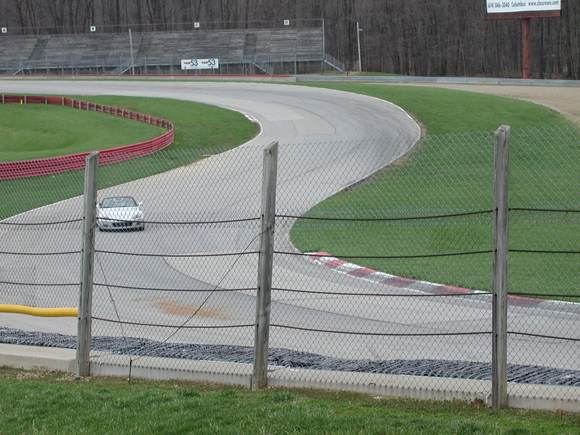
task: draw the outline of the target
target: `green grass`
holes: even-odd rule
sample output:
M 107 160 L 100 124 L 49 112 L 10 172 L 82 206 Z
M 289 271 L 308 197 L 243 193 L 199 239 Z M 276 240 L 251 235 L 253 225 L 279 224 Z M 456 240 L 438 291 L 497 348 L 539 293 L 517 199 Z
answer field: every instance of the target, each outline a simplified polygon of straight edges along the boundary
M 164 130 L 158 127 L 101 113 L 82 111 L 65 107 L 49 105 L 29 105 L 7 104 L 0 106 L 0 161 L 26 160 L 75 153 L 97 149 L 104 149 L 138 142 L 160 135 Z
M 7 369 L 0 369 L 0 432 L 5 433 L 38 433 L 42 434 L 81 433 L 313 433 L 464 434 L 580 434 L 580 417 L 573 414 L 507 410 L 495 413 L 481 406 L 454 402 L 439 403 L 381 399 L 352 394 L 286 390 L 278 389 L 255 393 L 243 389 L 192 384 L 183 382 L 151 382 L 96 378 L 75 382 L 70 376 L 52 373 L 24 372 Z
M 426 128 L 428 135 L 408 156 L 355 187 L 335 195 L 312 209 L 306 216 L 327 217 L 396 217 L 433 215 L 493 209 L 493 132 L 501 123 L 513 126 L 511 149 L 510 207 L 580 209 L 578 177 L 580 170 L 579 130 L 555 112 L 534 104 L 500 97 L 457 91 L 411 87 L 356 84 L 322 84 L 323 87 L 366 94 L 393 102 L 413 114 Z M 298 221 L 291 233 L 293 242 L 302 252 L 326 251 L 338 256 L 393 256 L 491 250 L 492 246 L 492 227 L 491 214 L 466 217 L 408 222 L 360 222 Z M 491 285 L 491 254 L 413 259 L 350 259 L 356 263 L 401 276 L 479 289 L 489 289 Z M 510 254 L 510 291 L 540 294 L 578 295 L 577 285 L 580 280 L 577 255 L 514 254 Z M 576 214 L 541 213 L 535 214 L 513 212 L 510 228 L 510 247 L 514 249 L 577 250 L 580 245 L 580 217 Z
M 175 143 L 168 149 L 181 151 L 198 150 L 209 153 L 219 152 L 236 146 L 254 137 L 259 131 L 258 125 L 250 122 L 244 115 L 237 112 L 205 104 L 169 99 L 105 96 L 91 97 L 76 97 L 104 104 L 114 105 L 169 119 L 174 122 L 176 130 Z
M 187 164 L 206 155 L 220 152 L 246 142 L 258 133 L 259 127 L 240 113 L 204 104 L 166 99 L 106 96 L 96 97 L 76 97 L 89 101 L 117 106 L 168 119 L 174 122 L 176 130 L 174 144 L 167 148 L 150 156 L 101 168 L 99 172 L 99 189 L 162 172 Z M 82 194 L 83 171 L 72 171 L 67 173 L 50 176 L 8 181 L 1 181 L 0 186 L 0 218 L 4 218 L 30 209 Z M 116 134 L 116 128 L 110 134 Z
M 498 128 L 500 124 L 508 124 L 515 128 L 543 125 L 548 126 L 565 126 L 570 124 L 561 115 L 542 106 L 509 98 L 463 91 L 408 86 L 369 84 L 330 83 L 314 83 L 309 86 L 346 91 L 377 97 L 397 104 L 416 116 L 419 121 L 426 127 L 430 135 L 436 135 L 448 133 L 475 132 L 486 132 L 493 131 Z

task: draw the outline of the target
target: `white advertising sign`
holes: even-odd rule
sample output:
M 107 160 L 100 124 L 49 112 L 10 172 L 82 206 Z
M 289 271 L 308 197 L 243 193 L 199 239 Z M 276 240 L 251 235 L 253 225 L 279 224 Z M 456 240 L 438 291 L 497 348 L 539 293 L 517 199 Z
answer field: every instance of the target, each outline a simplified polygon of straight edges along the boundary
M 210 58 L 208 59 L 181 59 L 181 70 L 192 70 L 213 69 L 219 69 L 219 58 Z
M 530 12 L 536 12 L 559 11 L 561 10 L 561 0 L 487 0 L 487 12 L 491 14 L 496 13 L 507 13 Z

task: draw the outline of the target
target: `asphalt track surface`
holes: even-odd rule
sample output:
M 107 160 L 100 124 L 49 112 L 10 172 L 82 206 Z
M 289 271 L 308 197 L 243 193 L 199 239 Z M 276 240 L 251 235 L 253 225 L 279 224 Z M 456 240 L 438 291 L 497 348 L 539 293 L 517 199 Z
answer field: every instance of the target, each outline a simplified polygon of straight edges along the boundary
M 273 141 L 280 141 L 277 211 L 281 214 L 302 214 L 320 201 L 382 168 L 410 150 L 420 137 L 420 129 L 408 114 L 392 104 L 365 96 L 323 89 L 267 84 L 126 82 L 0 81 L 0 92 L 87 95 L 120 95 L 173 98 L 207 103 L 238 110 L 259 121 L 262 134 L 243 146 L 184 167 L 99 192 L 99 198 L 110 194 L 131 194 L 145 203 L 146 220 L 191 222 L 255 218 L 260 214 L 262 149 Z M 145 232 L 123 233 L 97 233 L 97 257 L 95 272 L 94 317 L 136 323 L 122 325 L 112 322 L 94 321 L 94 334 L 101 336 L 134 337 L 167 342 L 251 346 L 254 338 L 256 270 L 258 242 L 259 221 L 196 225 L 168 225 L 148 224 Z M 441 360 L 487 362 L 491 360 L 491 298 L 449 297 L 421 297 L 421 293 L 372 283 L 315 265 L 303 256 L 276 254 L 273 287 L 326 292 L 323 296 L 277 290 L 273 292 L 270 348 L 288 349 L 335 358 L 378 360 Z M 62 283 L 79 282 L 79 255 L 21 256 L 0 255 L 2 279 L 14 281 Z M 80 250 L 80 222 L 43 228 L 21 226 L 0 228 L 0 250 L 24 252 Z M 509 363 L 580 370 L 580 347 L 576 342 L 510 334 Z M 533 334 L 577 337 L 580 330 L 580 310 L 575 307 L 560 311 L 518 306 L 509 307 L 510 331 Z M 47 306 L 77 305 L 79 286 L 5 286 L 7 302 Z M 48 319 L 6 314 L 0 315 L 0 326 L 28 331 L 76 335 L 76 319 Z M 34 222 L 81 217 L 81 201 L 75 198 L 13 217 L 11 222 Z M 288 239 L 291 221 L 281 221 L 276 230 L 276 250 L 296 253 Z M 353 334 L 336 334 L 308 331 L 300 328 L 357 332 Z M 126 256 L 109 252 L 150 253 L 156 256 Z M 338 292 L 366 293 L 374 296 L 332 295 Z M 208 290 L 203 292 L 164 291 L 160 289 Z M 246 255 L 220 256 L 216 254 L 241 252 Z M 175 327 L 145 326 L 141 323 L 171 325 Z M 189 254 L 218 256 L 194 258 Z M 150 291 L 122 287 L 145 287 Z M 404 294 L 392 297 L 375 295 Z

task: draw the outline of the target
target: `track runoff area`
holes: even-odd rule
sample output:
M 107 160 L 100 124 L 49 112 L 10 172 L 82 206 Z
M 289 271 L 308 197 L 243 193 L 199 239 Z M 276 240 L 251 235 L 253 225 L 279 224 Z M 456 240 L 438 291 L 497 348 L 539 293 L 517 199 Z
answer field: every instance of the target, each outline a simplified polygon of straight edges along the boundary
M 259 210 L 260 195 L 247 196 L 247 186 L 254 184 L 262 168 L 261 150 L 273 141 L 280 141 L 283 161 L 289 162 L 279 182 L 278 208 L 302 214 L 324 199 L 387 165 L 416 144 L 421 136 L 420 128 L 410 116 L 398 107 L 375 98 L 330 90 L 290 86 L 227 83 L 49 82 L 7 82 L 0 82 L 1 92 L 69 95 L 125 95 L 170 98 L 201 102 L 237 110 L 257 120 L 263 129 L 260 135 L 240 148 L 212 157 L 212 165 L 201 165 L 194 171 L 202 184 L 187 192 L 189 202 L 199 207 L 216 207 L 208 213 L 215 215 L 240 215 L 240 210 Z M 339 305 L 328 300 L 298 299 L 273 301 L 273 308 L 289 319 L 301 319 L 316 315 L 327 330 L 343 330 L 346 322 L 382 322 L 386 319 L 400 319 L 400 306 L 393 302 L 379 307 L 362 304 L 355 315 L 344 316 Z M 216 276 L 206 273 L 199 275 L 200 263 L 161 259 L 154 264 L 136 262 L 130 265 L 136 285 L 162 288 L 176 286 L 218 286 L 225 265 L 212 268 Z M 471 326 L 489 329 L 490 316 L 489 305 L 466 308 L 463 301 L 446 300 L 444 304 L 430 298 L 421 301 L 421 312 L 396 324 L 399 331 L 413 333 L 419 329 L 424 332 L 455 328 L 458 310 L 469 310 Z M 333 340 L 326 346 L 311 341 L 301 332 L 286 331 L 282 334 L 272 334 L 270 348 L 289 347 L 296 351 L 322 354 L 331 358 L 376 360 L 390 357 L 379 338 L 367 337 L 362 343 L 352 339 L 339 345 Z M 300 280 L 330 291 L 356 290 L 360 284 L 350 276 L 332 275 L 323 267 L 298 256 L 287 260 L 275 272 L 279 286 L 289 286 Z M 183 197 L 163 195 L 164 188 L 180 184 L 174 175 L 162 174 L 139 181 L 139 198 L 158 211 L 179 209 L 183 204 Z M 123 250 L 134 252 L 151 252 L 192 251 L 179 230 L 161 240 L 148 231 L 123 240 Z M 473 360 L 489 361 L 491 343 L 487 335 L 470 341 L 448 340 L 431 349 L 433 358 L 451 359 L 465 353 Z M 76 318 L 51 319 L 11 317 L 0 320 L 3 327 L 69 335 L 76 335 Z M 518 358 L 539 365 L 551 365 L 560 359 L 563 365 L 570 357 L 570 347 L 565 343 L 552 346 L 549 353 L 534 345 L 518 348 Z M 34 219 L 40 216 L 65 217 L 78 212 L 79 200 L 73 199 L 29 212 Z M 139 315 L 138 321 L 154 323 L 156 319 L 148 301 L 140 298 L 130 307 L 118 307 L 121 317 Z M 517 314 L 549 332 L 556 327 L 551 311 L 518 309 Z M 240 287 L 255 286 L 255 268 L 253 264 L 242 264 L 228 284 Z M 196 241 L 196 251 L 206 254 L 221 248 L 212 241 L 223 239 L 219 229 L 209 229 L 202 242 Z M 240 344 L 239 336 L 225 329 L 206 335 L 205 341 L 234 345 Z M 228 242 L 228 249 L 244 250 L 254 233 L 242 229 Z M 331 143 L 338 159 L 329 159 L 327 154 L 312 152 L 304 159 L 310 144 Z M 59 237 L 49 236 L 55 250 L 66 250 L 78 243 L 65 233 Z M 108 235 L 97 240 L 99 250 L 119 251 L 119 237 Z M 427 355 L 430 350 L 421 339 L 400 353 Z M 61 264 L 61 278 L 78 278 L 78 263 Z M 285 248 L 291 249 L 287 227 L 277 229 L 277 239 L 287 241 Z M 179 340 L 194 343 L 198 338 L 195 332 L 181 331 Z M 247 297 L 243 294 L 223 302 L 231 304 L 232 313 Z M 40 275 L 55 265 L 39 260 L 34 266 Z M 112 274 L 125 274 L 126 264 L 109 264 Z M 45 234 L 36 232 L 22 239 L 33 239 L 41 247 Z M 351 144 L 363 141 L 370 148 L 362 152 Z M 397 143 L 396 150 L 385 149 L 385 143 Z M 577 320 L 567 326 L 578 330 L 580 324 Z M 235 170 L 243 158 L 244 171 Z M 221 197 L 219 204 L 207 198 Z M 112 318 L 115 312 L 100 313 Z M 330 179 L 328 172 L 341 175 Z M 60 246 L 54 246 L 54 240 L 60 240 Z M 162 336 L 161 330 L 152 335 Z M 315 196 L 312 188 L 317 185 Z

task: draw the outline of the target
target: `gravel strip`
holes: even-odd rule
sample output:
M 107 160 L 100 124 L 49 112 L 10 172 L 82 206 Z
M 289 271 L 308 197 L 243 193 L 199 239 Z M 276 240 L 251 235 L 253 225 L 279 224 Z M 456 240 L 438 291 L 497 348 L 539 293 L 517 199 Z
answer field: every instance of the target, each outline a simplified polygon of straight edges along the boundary
M 490 363 L 421 359 L 423 360 L 392 360 L 384 361 L 340 359 L 321 355 L 278 348 L 270 350 L 269 364 L 280 367 L 402 375 L 424 376 L 484 380 L 491 380 L 491 367 Z M 121 355 L 148 356 L 243 363 L 253 363 L 253 348 L 240 346 L 195 344 L 163 343 L 147 339 L 101 336 L 93 337 L 93 351 L 105 351 Z M 525 365 L 508 365 L 508 382 L 569 386 L 580 386 L 580 371 Z M 0 327 L 0 343 L 48 347 L 76 348 L 76 336 L 24 331 L 16 329 Z

